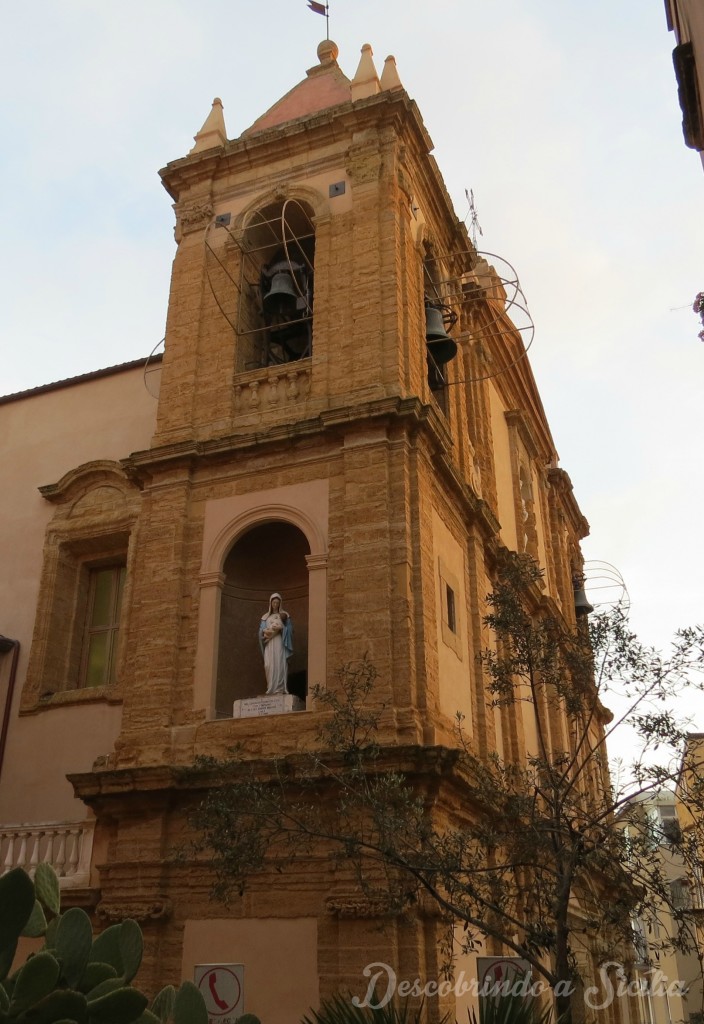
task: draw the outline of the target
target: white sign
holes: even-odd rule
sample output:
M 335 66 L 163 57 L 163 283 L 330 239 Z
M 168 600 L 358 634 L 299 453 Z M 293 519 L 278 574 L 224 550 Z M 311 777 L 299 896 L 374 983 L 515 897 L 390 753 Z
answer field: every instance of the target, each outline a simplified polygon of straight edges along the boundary
M 209 1017 L 209 1024 L 235 1024 L 236 1019 L 244 1013 L 244 964 L 201 964 L 194 967 L 194 982 L 201 992 L 204 998 Z
M 477 957 L 477 969 L 480 996 L 505 995 L 516 994 L 524 997 L 529 994 L 532 969 L 530 964 L 522 958 L 510 956 L 503 957 Z
M 289 694 L 278 694 L 274 695 L 263 695 L 256 697 L 235 700 L 233 706 L 233 718 L 258 717 L 291 713 L 305 710 L 305 702 L 296 696 Z

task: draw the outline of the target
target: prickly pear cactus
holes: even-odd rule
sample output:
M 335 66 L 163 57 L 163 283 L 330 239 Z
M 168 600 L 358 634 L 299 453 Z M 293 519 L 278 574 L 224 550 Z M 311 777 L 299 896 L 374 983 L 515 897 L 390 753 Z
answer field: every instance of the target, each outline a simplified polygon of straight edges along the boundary
M 140 965 L 143 953 L 143 938 L 139 924 L 130 920 L 111 926 L 94 939 L 90 919 L 81 908 L 73 908 L 61 915 L 59 882 L 51 866 L 40 864 L 33 880 L 19 867 L 0 877 L 0 1024 L 209 1024 L 203 997 L 193 984 L 186 982 L 177 990 L 167 985 L 148 1009 L 148 998 L 131 985 Z M 20 936 L 45 937 L 44 947 L 11 974 Z

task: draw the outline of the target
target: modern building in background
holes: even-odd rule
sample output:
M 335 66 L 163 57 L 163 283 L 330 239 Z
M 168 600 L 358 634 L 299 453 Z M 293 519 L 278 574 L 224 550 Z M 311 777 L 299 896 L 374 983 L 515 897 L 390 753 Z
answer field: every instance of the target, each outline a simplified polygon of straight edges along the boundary
M 641 986 L 639 1013 L 644 1024 L 701 1024 L 704 1011 L 701 962 L 696 938 L 697 894 L 693 889 L 683 858 L 673 844 L 679 841 L 681 828 L 675 794 L 665 790 L 641 797 L 639 805 L 643 815 L 643 830 L 647 829 L 658 852 L 659 865 L 670 891 L 668 904 L 653 905 L 649 912 L 633 920 L 635 954 L 634 969 Z M 672 914 L 677 911 L 685 911 L 684 926 L 691 948 L 686 952 L 676 949 L 674 944 L 683 926 Z
M 211 901 L 208 863 L 174 860 L 193 796 L 181 770 L 199 755 L 223 755 L 234 746 L 259 763 L 314 744 L 320 718 L 310 691 L 334 683 L 336 668 L 368 654 L 379 672 L 374 697 L 383 712 L 378 740 L 389 750 L 457 745 L 456 715 L 462 712 L 473 752 L 522 759 L 537 746 L 533 706 L 491 707 L 479 653 L 490 642 L 483 618 L 500 559 L 507 550 L 534 557 L 544 570 L 543 594 L 556 614 L 575 624 L 574 579 L 582 569 L 579 543 L 588 529 L 558 458 L 519 329 L 510 316 L 515 286 L 477 252 L 451 205 L 417 107 L 402 86 L 392 57 L 379 77 L 368 45 L 351 80 L 339 69 L 336 44 L 327 41 L 303 81 L 231 142 L 217 99 L 189 154 L 162 169 L 163 184 L 174 203 L 177 239 L 163 361 L 123 365 L 0 400 L 3 529 L 0 533 L 0 676 L 4 701 L 0 788 L 0 856 L 5 867 L 50 859 L 61 873 L 65 900 L 89 907 L 99 923 L 133 916 L 143 924 L 147 949 L 140 981 L 146 990 L 192 974 L 196 963 L 244 963 L 247 1008 L 268 1024 L 289 1023 L 334 991 L 360 991 L 367 963 L 386 960 L 405 978 L 442 976 L 441 921 L 420 911 L 387 921 L 325 857 L 256 880 L 229 908 Z M 273 592 L 279 592 L 295 627 L 288 696 L 263 697 L 266 681 L 256 631 Z M 554 718 L 555 742 L 569 745 L 569 724 Z M 587 983 L 596 965 L 582 964 Z
M 677 84 L 679 102 L 682 113 L 682 126 L 685 144 L 689 147 L 698 151 L 704 163 L 704 4 L 699 0 L 665 0 L 668 29 L 674 33 L 677 44 L 673 51 L 673 61 Z

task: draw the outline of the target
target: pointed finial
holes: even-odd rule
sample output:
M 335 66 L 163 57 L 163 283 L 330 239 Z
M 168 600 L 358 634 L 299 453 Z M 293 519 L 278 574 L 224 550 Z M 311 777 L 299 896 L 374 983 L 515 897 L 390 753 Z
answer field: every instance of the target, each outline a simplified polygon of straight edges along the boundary
M 221 98 L 216 97 L 213 101 L 211 110 L 200 130 L 194 137 L 195 144 L 189 152 L 194 153 L 221 146 L 227 142 L 227 137 Z
M 397 70 L 395 57 L 392 55 L 388 55 L 385 61 L 380 81 L 380 89 L 384 91 L 403 87 Z
M 357 100 L 377 94 L 380 90 L 380 85 L 373 59 L 373 53 L 371 45 L 367 43 L 362 46 L 359 64 L 354 77 L 351 82 L 351 94 L 352 100 Z

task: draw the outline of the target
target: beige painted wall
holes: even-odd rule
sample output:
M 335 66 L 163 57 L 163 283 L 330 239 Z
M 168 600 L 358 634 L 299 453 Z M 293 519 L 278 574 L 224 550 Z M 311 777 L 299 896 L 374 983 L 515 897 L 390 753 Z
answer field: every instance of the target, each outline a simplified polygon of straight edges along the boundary
M 27 665 L 34 624 L 45 531 L 54 509 L 40 494 L 37 487 L 58 481 L 66 472 L 86 462 L 101 459 L 118 460 L 149 445 L 154 428 L 157 402 L 145 389 L 141 367 L 0 404 L 0 478 L 3 482 L 0 540 L 0 633 L 20 641 L 20 655 L 7 745 L 0 778 L 0 822 L 10 824 L 79 821 L 89 816 L 83 804 L 73 798 L 65 773 L 89 770 L 96 757 L 111 750 L 119 727 L 120 707 L 96 704 L 48 709 L 35 715 L 18 718 L 17 710 Z
M 471 734 L 472 715 L 471 708 L 471 669 L 469 659 L 465 556 L 462 548 L 435 510 L 433 510 L 433 543 L 435 578 L 439 695 L 439 705 L 441 712 L 454 721 L 458 711 L 464 715 L 464 729 Z M 442 590 L 446 582 L 455 590 L 456 635 L 449 634 L 443 618 L 444 607 Z
M 489 386 L 491 424 L 494 447 L 498 509 L 498 516 L 501 526 L 501 539 L 509 549 L 518 550 L 515 516 L 514 495 L 510 447 L 509 430 L 505 417 L 505 407 L 493 386 Z
M 186 921 L 184 933 L 182 964 L 182 980 L 192 980 L 195 964 L 244 963 L 244 1011 L 255 1014 L 267 1024 L 289 1024 L 300 1019 L 312 1007 L 317 1009 L 319 998 L 317 952 L 318 947 L 317 922 L 314 918 L 281 919 L 266 918 L 237 920 L 218 919 Z

